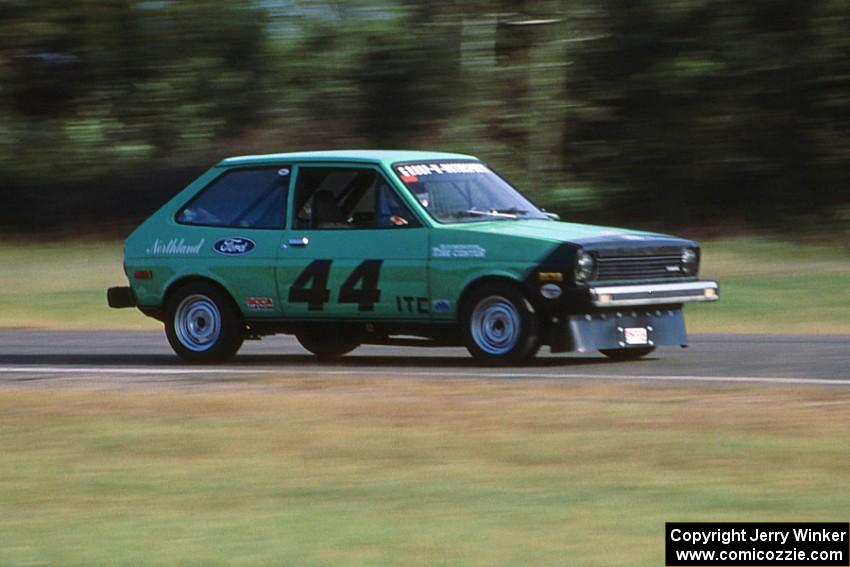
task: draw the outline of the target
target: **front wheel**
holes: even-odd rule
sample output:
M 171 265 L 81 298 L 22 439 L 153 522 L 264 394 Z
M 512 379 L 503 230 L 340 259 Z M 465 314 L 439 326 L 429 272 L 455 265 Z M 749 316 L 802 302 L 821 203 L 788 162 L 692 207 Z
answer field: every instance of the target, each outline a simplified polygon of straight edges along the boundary
M 638 348 L 606 349 L 600 350 L 600 353 L 613 360 L 622 361 L 637 360 L 650 354 L 656 349 L 653 347 L 642 347 Z
M 205 363 L 220 362 L 231 358 L 240 348 L 244 339 L 244 326 L 241 315 L 229 296 L 221 289 L 211 284 L 201 282 L 183 287 L 177 290 L 169 300 L 166 309 L 165 330 L 169 343 L 177 355 L 188 362 Z
M 506 283 L 490 283 L 482 286 L 474 291 L 462 307 L 461 317 L 465 344 L 467 349 L 474 358 L 487 363 L 517 363 L 534 356 L 540 345 L 538 318 L 532 305 L 521 291 Z

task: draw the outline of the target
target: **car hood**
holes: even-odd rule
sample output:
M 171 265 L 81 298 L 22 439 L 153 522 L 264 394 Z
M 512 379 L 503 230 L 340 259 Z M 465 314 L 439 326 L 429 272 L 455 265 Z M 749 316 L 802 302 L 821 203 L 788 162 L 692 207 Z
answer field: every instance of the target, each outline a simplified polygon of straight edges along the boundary
M 451 227 L 461 230 L 489 234 L 494 234 L 558 242 L 567 242 L 590 248 L 637 248 L 667 246 L 698 246 L 694 241 L 664 234 L 618 228 L 555 221 L 535 220 L 507 220 L 503 221 L 484 222 L 455 225 Z

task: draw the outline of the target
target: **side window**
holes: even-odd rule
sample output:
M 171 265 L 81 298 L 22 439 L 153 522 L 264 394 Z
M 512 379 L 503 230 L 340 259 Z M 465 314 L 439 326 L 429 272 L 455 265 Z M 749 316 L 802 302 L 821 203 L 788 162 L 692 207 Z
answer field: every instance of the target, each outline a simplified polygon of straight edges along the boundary
M 286 198 L 291 175 L 289 166 L 276 166 L 272 168 L 242 169 L 234 169 L 223 174 L 204 189 L 177 214 L 177 221 L 184 224 L 227 227 L 268 229 L 283 228 L 286 216 Z
M 362 168 L 334 168 L 300 167 L 295 189 L 295 217 L 294 224 L 295 228 L 324 229 L 408 228 L 421 226 L 417 219 L 402 202 L 385 177 L 375 170 Z

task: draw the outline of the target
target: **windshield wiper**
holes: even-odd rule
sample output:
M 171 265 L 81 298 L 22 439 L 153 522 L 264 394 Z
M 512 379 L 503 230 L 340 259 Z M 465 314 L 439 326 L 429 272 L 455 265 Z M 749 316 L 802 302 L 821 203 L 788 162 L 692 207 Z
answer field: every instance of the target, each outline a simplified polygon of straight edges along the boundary
M 504 210 L 499 210 L 493 209 L 488 211 L 484 211 L 475 209 L 470 209 L 468 210 L 455 213 L 456 216 L 483 216 L 516 220 L 518 217 L 517 213 L 520 213 L 524 211 L 515 211 L 506 209 Z
M 521 215 L 526 215 L 530 212 L 516 207 L 510 207 L 512 208 L 494 209 L 491 211 L 504 214 L 510 214 L 518 216 Z

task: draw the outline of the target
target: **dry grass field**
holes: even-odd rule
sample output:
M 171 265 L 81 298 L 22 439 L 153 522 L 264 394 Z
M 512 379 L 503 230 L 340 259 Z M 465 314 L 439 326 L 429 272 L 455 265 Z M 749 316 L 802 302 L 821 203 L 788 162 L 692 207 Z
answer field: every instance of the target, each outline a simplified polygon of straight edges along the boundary
M 850 391 L 830 388 L 684 385 L 680 387 L 482 379 L 308 378 L 282 370 L 280 375 L 127 387 L 93 379 L 84 386 L 46 386 L 38 380 L 0 387 L 0 565 L 103 567 L 117 565 L 186 566 L 249 565 L 348 566 L 415 565 L 534 565 L 655 567 L 662 564 L 664 521 L 846 521 L 850 503 Z M 850 333 L 850 255 L 838 247 L 787 244 L 747 239 L 710 242 L 704 248 L 703 275 L 722 281 L 722 299 L 718 304 L 687 307 L 691 332 Z M 0 327 L 79 329 L 156 329 L 159 325 L 133 310 L 109 310 L 105 304 L 105 288 L 124 284 L 120 243 L 94 244 L 5 244 L 0 249 Z
M 0 565 L 112 566 L 321 565 L 555 565 L 655 567 L 662 564 L 664 521 L 846 521 L 849 504 L 850 391 L 826 388 L 676 387 L 475 380 L 403 380 L 391 377 L 322 380 L 283 375 L 241 381 L 127 389 L 8 387 L 0 390 Z

